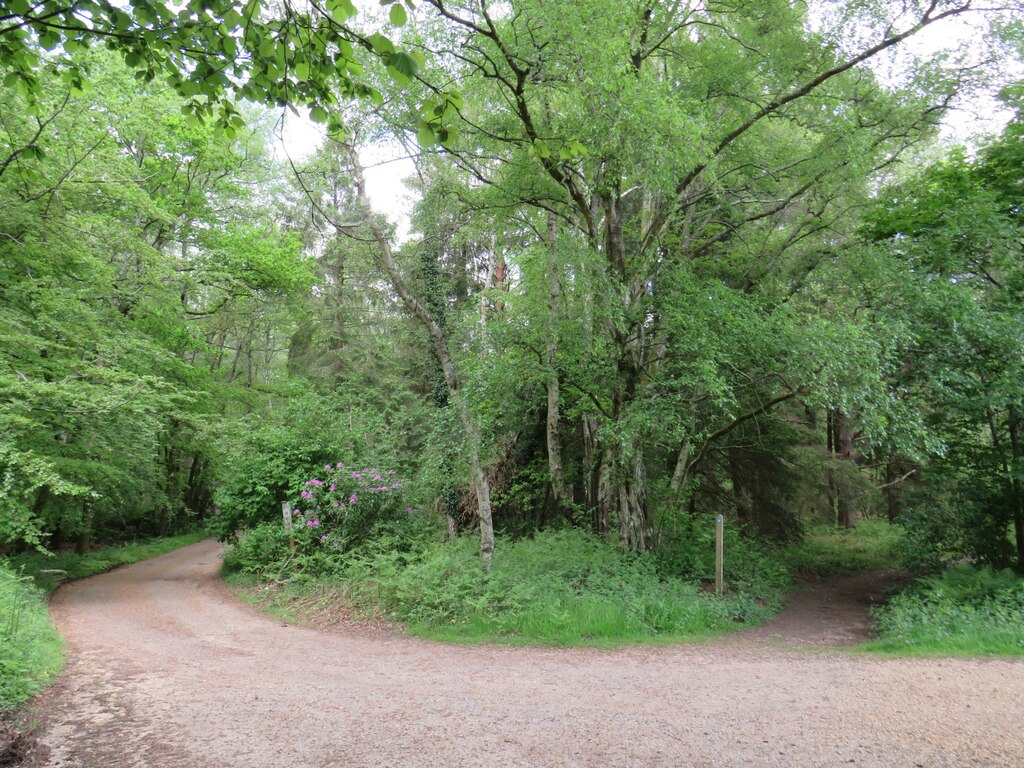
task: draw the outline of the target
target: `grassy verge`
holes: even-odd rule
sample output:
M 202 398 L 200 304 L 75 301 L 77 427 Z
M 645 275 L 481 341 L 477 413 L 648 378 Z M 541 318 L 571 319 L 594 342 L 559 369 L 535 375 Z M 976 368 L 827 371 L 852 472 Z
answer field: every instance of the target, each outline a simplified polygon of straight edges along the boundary
M 62 664 L 61 644 L 46 607 L 46 596 L 64 581 L 90 576 L 167 552 L 206 538 L 203 532 L 106 548 L 85 554 L 61 553 L 50 556 L 32 553 L 0 560 L 0 714 L 9 711 L 26 700 L 56 676 Z
M 780 548 L 779 557 L 792 572 L 806 576 L 851 575 L 889 569 L 899 565 L 898 547 L 903 533 L 901 528 L 881 520 L 861 520 L 854 529 L 841 529 L 834 526 L 820 525 L 809 528 L 802 541 Z
M 575 530 L 542 533 L 529 539 L 499 541 L 491 573 L 481 571 L 477 542 L 469 536 L 452 544 L 434 543 L 404 552 L 385 547 L 339 558 L 327 573 L 323 558 L 311 553 L 308 562 L 316 563 L 315 573 L 303 573 L 305 558 L 300 553 L 289 566 L 291 578 L 305 579 L 305 583 L 274 590 L 262 605 L 283 618 L 309 617 L 320 610 L 308 595 L 325 589 L 341 596 L 362 617 L 383 617 L 402 622 L 411 634 L 445 641 L 560 646 L 608 646 L 702 638 L 765 620 L 779 607 L 785 579 L 773 570 L 777 584 L 760 580 L 758 593 L 736 592 L 718 598 L 701 587 L 699 579 L 687 580 L 659 572 L 654 557 L 623 554 L 614 543 Z M 224 559 L 227 574 L 259 570 L 272 577 L 282 571 L 267 559 L 267 534 L 258 532 L 251 547 L 244 540 Z
M 913 655 L 989 655 L 1024 656 L 1024 579 L 1010 570 L 995 571 L 987 567 L 960 566 L 940 575 L 919 580 L 913 587 L 898 595 L 874 613 L 873 620 L 879 639 L 861 647 L 866 650 L 890 654 Z
M 82 554 L 71 552 L 62 552 L 50 555 L 34 552 L 8 558 L 7 563 L 11 569 L 32 579 L 36 585 L 47 592 L 53 592 L 62 582 L 84 578 L 106 572 L 120 566 L 129 564 L 160 555 L 208 538 L 206 532 L 196 532 L 177 536 L 153 539 L 100 549 Z
M 62 662 L 60 638 L 50 620 L 42 591 L 33 585 L 30 578 L 17 576 L 13 571 L 0 565 L 0 713 L 17 705 L 34 694 L 58 673 Z

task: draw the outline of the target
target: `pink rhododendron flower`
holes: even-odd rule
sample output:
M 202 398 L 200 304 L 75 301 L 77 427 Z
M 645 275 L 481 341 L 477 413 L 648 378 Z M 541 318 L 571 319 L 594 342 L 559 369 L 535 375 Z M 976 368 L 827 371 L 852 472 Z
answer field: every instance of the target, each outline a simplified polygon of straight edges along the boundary
M 411 507 L 406 506 L 405 511 L 406 513 L 410 513 L 411 511 Z
M 330 471 L 332 469 L 332 465 L 330 464 L 328 464 L 324 466 L 324 468 L 326 471 Z
M 322 542 L 326 542 L 328 540 L 328 536 L 329 535 L 325 534 L 321 536 L 320 539 Z

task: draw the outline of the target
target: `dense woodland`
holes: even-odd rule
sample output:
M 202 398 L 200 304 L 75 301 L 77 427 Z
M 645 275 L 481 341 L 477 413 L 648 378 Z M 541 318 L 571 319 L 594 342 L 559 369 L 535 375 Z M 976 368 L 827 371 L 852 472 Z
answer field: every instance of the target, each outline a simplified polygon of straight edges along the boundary
M 431 1 L 357 9 L 345 0 L 320 4 L 196 1 L 173 6 L 139 0 L 121 5 L 24 0 L 0 5 L 0 551 L 74 548 L 207 526 L 225 540 L 265 523 L 281 529 L 281 502 L 313 500 L 318 474 L 355 498 L 367 478 L 392 470 L 400 489 L 372 503 L 322 507 L 337 558 L 377 538 L 396 548 L 404 535 L 478 539 L 483 561 L 540 531 L 583 530 L 687 574 L 686 546 L 720 514 L 752 540 L 795 541 L 814 520 L 851 528 L 868 516 L 904 526 L 908 561 L 926 571 L 960 560 L 1024 567 L 1024 212 L 1024 86 L 1012 80 L 1024 36 L 1019 16 L 956 2 L 488 2 Z M 415 160 L 410 236 L 399 241 L 389 218 L 370 209 L 359 150 L 381 144 L 403 147 Z M 938 142 L 939 126 L 952 110 L 994 93 L 1011 116 L 1004 130 L 965 149 Z M 323 127 L 323 144 L 294 162 L 277 147 L 281 105 Z M 922 53 L 916 39 L 943 40 L 968 23 L 978 32 L 964 44 Z

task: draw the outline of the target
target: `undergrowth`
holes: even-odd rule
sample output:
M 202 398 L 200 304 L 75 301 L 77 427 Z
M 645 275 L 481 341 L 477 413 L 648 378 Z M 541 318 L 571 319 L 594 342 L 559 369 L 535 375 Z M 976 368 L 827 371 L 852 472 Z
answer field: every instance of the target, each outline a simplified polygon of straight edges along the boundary
M 880 639 L 866 645 L 865 649 L 891 653 L 969 655 L 990 654 L 1024 656 L 1024 579 L 1009 569 L 997 571 L 987 566 L 980 568 L 964 565 L 939 575 L 919 579 L 913 587 L 898 595 L 873 613 L 873 622 Z
M 59 671 L 62 661 L 60 640 L 48 614 L 41 591 L 33 585 L 29 578 L 20 576 L 0 563 L 0 711 L 12 708 L 28 698 L 36 692 Z
M 904 529 L 881 520 L 863 519 L 852 529 L 837 528 L 833 525 L 819 525 L 808 528 L 802 540 L 779 548 L 778 557 L 792 572 L 808 576 L 850 575 L 889 569 L 901 565 L 900 542 Z
M 613 542 L 572 529 L 540 533 L 527 539 L 499 539 L 490 574 L 482 572 L 476 538 L 464 537 L 451 544 L 423 539 L 412 544 L 382 537 L 353 552 L 290 557 L 285 536 L 270 527 L 249 532 L 225 558 L 225 572 L 313 583 L 332 582 L 363 615 L 381 615 L 405 623 L 412 634 L 443 640 L 555 645 L 607 645 L 702 637 L 766 619 L 778 608 L 785 583 L 785 571 L 768 567 L 762 579 L 748 578 L 758 589 L 736 587 L 720 598 L 705 590 L 700 574 L 665 574 L 654 557 L 624 553 Z

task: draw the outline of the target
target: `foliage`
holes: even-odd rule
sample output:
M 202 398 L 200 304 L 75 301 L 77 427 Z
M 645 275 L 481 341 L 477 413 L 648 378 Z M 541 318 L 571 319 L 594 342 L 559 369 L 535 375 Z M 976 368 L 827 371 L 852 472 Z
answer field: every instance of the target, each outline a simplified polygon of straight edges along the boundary
M 724 526 L 724 554 L 723 571 L 725 584 L 728 591 L 761 601 L 767 606 L 778 607 L 779 595 L 785 591 L 789 581 L 789 574 L 786 567 L 775 559 L 771 548 L 755 536 L 743 531 L 739 526 L 729 524 Z M 667 578 L 679 578 L 686 582 L 713 587 L 715 576 L 715 520 L 709 516 L 691 518 L 680 515 L 671 521 L 671 528 L 662 528 L 654 559 L 658 573 Z
M 310 467 L 336 465 L 339 457 L 366 457 L 372 455 L 390 465 L 394 460 L 403 419 L 395 404 L 379 406 L 372 397 L 340 392 L 323 394 L 297 383 L 291 387 L 285 406 L 271 412 L 234 419 L 217 438 L 220 456 L 217 461 L 222 480 L 214 496 L 219 512 L 209 520 L 209 530 L 223 540 L 231 540 L 242 529 L 281 519 L 281 503 L 287 500 L 301 510 L 305 505 L 299 493 L 309 492 Z M 341 486 L 347 488 L 351 483 L 342 481 Z
M 1024 579 L 1009 569 L 998 571 L 986 566 L 980 568 L 966 565 L 918 581 L 915 587 L 895 597 L 875 612 L 873 620 L 880 639 L 867 645 L 867 649 L 891 653 L 1024 655 Z
M 720 599 L 701 589 L 697 580 L 659 574 L 657 562 L 651 556 L 623 553 L 611 542 L 573 529 L 537 534 L 529 539 L 502 539 L 490 573 L 481 572 L 470 537 L 461 537 L 452 545 L 428 538 L 386 537 L 329 562 L 296 555 L 297 566 L 287 563 L 287 537 L 279 527 L 266 526 L 247 533 L 225 561 L 225 569 L 280 577 L 285 574 L 318 575 L 323 585 L 335 584 L 352 604 L 371 614 L 382 613 L 406 623 L 414 634 L 465 642 L 494 641 L 520 644 L 591 645 L 701 637 L 765 619 L 780 604 L 782 586 L 775 572 L 769 571 L 757 590 L 735 590 Z
M 18 705 L 54 678 L 62 665 L 61 642 L 52 624 L 40 591 L 31 585 L 31 579 L 20 575 L 0 561 L 0 712 Z
M 780 548 L 778 556 L 795 573 L 811 576 L 849 575 L 890 569 L 906 564 L 901 554 L 908 550 L 906 542 L 910 534 L 904 534 L 903 529 L 883 521 L 867 519 L 860 521 L 855 529 L 842 529 L 820 524 L 808 529 L 800 542 L 793 543 Z
M 90 0 L 69 5 L 53 0 L 38 3 L 16 0 L 4 5 L 0 29 L 0 65 L 9 69 L 2 85 L 24 94 L 32 110 L 46 89 L 38 71 L 45 66 L 55 69 L 67 85 L 81 91 L 91 86 L 89 66 L 83 64 L 82 54 L 99 42 L 119 52 L 139 82 L 148 83 L 161 76 L 167 80 L 183 104 L 182 111 L 196 119 L 215 118 L 219 129 L 232 138 L 244 122 L 231 100 L 236 95 L 270 105 L 310 106 L 312 119 L 340 130 L 337 115 L 327 113 L 342 98 L 363 98 L 381 102 L 381 93 L 360 80 L 364 68 L 357 50 L 384 65 L 396 81 L 406 83 L 417 73 L 421 58 L 397 49 L 391 40 L 379 32 L 364 36 L 349 24 L 358 11 L 351 0 L 331 0 L 323 6 L 297 6 L 289 1 L 271 6 L 256 2 L 240 4 L 223 0 L 196 0 L 179 5 L 138 0 L 122 5 Z M 390 23 L 398 28 L 408 19 L 400 0 L 391 8 Z
M 187 527 L 210 511 L 213 483 L 205 431 L 211 417 L 256 384 L 260 366 L 272 370 L 272 363 L 253 355 L 253 338 L 274 306 L 307 289 L 313 277 L 297 237 L 276 226 L 257 203 L 256 183 L 265 184 L 271 172 L 260 131 L 232 140 L 184 122 L 173 96 L 138 84 L 109 54 L 82 54 L 92 68 L 97 85 L 89 94 L 75 93 L 51 73 L 38 73 L 46 92 L 31 103 L 15 89 L 0 90 L 0 203 L 5 213 L 0 229 L 0 503 L 12 512 L 0 521 L 0 547 L 60 546 L 72 539 L 85 551 L 94 540 L 169 533 Z M 243 329 L 230 372 L 222 367 L 224 346 L 239 332 L 223 327 L 226 318 Z M 242 362 L 247 366 L 244 387 L 233 386 Z

